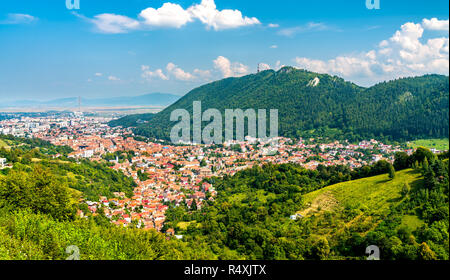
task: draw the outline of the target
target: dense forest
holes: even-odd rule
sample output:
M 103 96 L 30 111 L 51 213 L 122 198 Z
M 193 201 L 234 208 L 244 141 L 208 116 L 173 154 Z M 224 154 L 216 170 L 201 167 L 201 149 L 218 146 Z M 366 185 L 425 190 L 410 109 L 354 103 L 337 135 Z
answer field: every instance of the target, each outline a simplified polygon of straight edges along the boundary
M 285 67 L 278 71 L 269 70 L 239 78 L 229 78 L 211 83 L 195 89 L 158 114 L 149 116 L 127 117 L 112 122 L 111 125 L 133 126 L 137 134 L 155 138 L 169 140 L 170 131 L 175 123 L 170 122 L 170 115 L 173 110 L 182 108 L 187 110 L 192 114 L 193 101 L 202 101 L 202 111 L 214 107 L 223 113 L 225 109 L 267 109 L 279 109 L 279 135 L 289 137 L 327 136 L 334 139 L 360 140 L 364 138 L 376 137 L 381 140 L 392 140 L 401 141 L 419 138 L 447 138 L 449 133 L 449 80 L 447 76 L 429 75 L 411 78 L 404 78 L 378 84 L 369 88 L 363 88 L 338 77 L 301 70 L 290 67 Z M 137 123 L 139 119 L 148 119 L 149 123 Z

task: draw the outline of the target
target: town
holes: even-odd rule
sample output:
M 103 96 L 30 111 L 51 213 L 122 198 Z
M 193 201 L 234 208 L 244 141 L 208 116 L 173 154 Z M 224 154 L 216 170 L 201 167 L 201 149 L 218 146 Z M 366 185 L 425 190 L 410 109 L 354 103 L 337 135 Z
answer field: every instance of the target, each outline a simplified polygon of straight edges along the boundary
M 374 139 L 357 143 L 350 143 L 346 141 L 325 143 L 316 139 L 300 139 L 296 141 L 280 137 L 276 138 L 276 145 L 272 144 L 270 139 L 264 140 L 248 137 L 243 141 L 228 141 L 223 144 L 195 145 L 170 145 L 160 140 L 151 141 L 134 135 L 131 130 L 118 127 L 109 127 L 108 122 L 112 119 L 98 116 L 84 116 L 81 112 L 70 115 L 49 115 L 42 117 L 34 117 L 21 116 L 0 121 L 0 134 L 8 134 L 20 137 L 39 138 L 50 142 L 55 145 L 63 145 L 71 147 L 74 151 L 68 156 L 77 160 L 82 158 L 104 163 L 128 176 L 133 178 L 137 185 L 131 198 L 127 198 L 124 193 L 115 193 L 113 198 L 100 197 L 99 201 L 85 201 L 93 215 L 101 208 L 112 223 L 125 226 L 132 224 L 140 228 L 162 230 L 166 218 L 165 214 L 168 208 L 183 205 L 200 210 L 205 201 L 214 200 L 217 194 L 213 185 L 207 179 L 216 176 L 232 175 L 240 170 L 267 163 L 279 164 L 288 163 L 298 163 L 309 169 L 314 169 L 321 165 L 346 165 L 351 168 L 356 168 L 382 160 L 393 162 L 395 151 L 405 151 L 410 155 L 414 150 L 384 144 Z M 2 169 L 8 166 L 5 159 L 0 159 Z M 80 211 L 79 215 L 86 215 Z

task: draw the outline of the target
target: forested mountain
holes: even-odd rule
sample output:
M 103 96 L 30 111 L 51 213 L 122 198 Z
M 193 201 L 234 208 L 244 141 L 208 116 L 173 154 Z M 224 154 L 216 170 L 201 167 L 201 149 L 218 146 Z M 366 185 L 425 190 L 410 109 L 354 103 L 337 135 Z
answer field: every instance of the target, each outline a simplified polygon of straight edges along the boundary
M 361 87 L 335 76 L 315 73 L 290 67 L 285 67 L 277 71 L 269 70 L 239 78 L 229 78 L 204 85 L 191 91 L 175 103 L 156 115 L 147 123 L 134 123 L 136 133 L 145 136 L 169 140 L 171 127 L 176 123 L 170 122 L 170 113 L 176 109 L 186 109 L 192 114 L 193 101 L 202 101 L 202 111 L 211 108 L 216 108 L 223 112 L 227 109 L 279 109 L 279 134 L 286 137 L 331 136 L 335 138 L 357 139 L 371 137 L 384 137 L 394 140 L 407 140 L 415 138 L 448 137 L 449 129 L 449 80 L 447 76 L 435 75 L 399 79 L 378 84 L 369 88 Z M 129 118 L 114 122 L 114 125 L 130 126 Z

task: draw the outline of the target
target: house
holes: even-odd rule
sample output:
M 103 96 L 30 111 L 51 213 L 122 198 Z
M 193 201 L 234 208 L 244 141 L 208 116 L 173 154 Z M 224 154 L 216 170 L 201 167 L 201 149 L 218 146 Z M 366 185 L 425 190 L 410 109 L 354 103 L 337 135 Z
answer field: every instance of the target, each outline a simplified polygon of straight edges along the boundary
M 203 176 L 208 176 L 212 175 L 212 173 L 210 169 L 208 168 L 201 168 L 200 171 L 200 175 Z
M 298 214 L 292 215 L 291 214 L 290 219 L 293 220 L 297 220 L 297 218 L 303 218 L 303 216 L 302 215 L 297 213 Z
M 6 158 L 0 158 L 0 168 L 5 168 L 6 166 Z

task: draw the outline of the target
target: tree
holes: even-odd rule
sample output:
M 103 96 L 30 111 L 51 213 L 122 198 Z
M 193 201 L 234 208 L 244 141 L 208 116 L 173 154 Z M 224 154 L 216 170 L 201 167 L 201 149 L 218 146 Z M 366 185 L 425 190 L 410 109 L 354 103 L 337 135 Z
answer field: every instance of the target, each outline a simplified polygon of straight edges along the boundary
M 436 260 L 436 255 L 430 248 L 427 244 L 428 243 L 424 242 L 423 243 L 419 245 L 419 255 L 422 260 Z
M 193 211 L 197 210 L 197 203 L 195 199 L 193 199 L 191 204 L 191 208 Z
M 74 214 L 74 199 L 68 186 L 67 182 L 63 182 L 47 169 L 43 168 L 39 165 L 34 167 L 32 172 L 28 173 L 21 171 L 12 170 L 6 177 L 0 179 L 0 207 L 5 206 L 12 208 L 13 210 L 26 208 L 31 210 L 36 213 L 42 213 L 51 215 L 56 219 L 63 219 L 72 218 Z
M 410 165 L 409 161 L 409 157 L 407 153 L 403 152 L 397 152 L 396 154 L 395 152 L 395 157 L 394 166 L 395 170 L 402 170 L 408 168 Z
M 388 169 L 389 177 L 391 180 L 395 178 L 395 170 L 393 166 L 394 165 L 389 164 Z
M 428 162 L 429 162 L 435 158 L 435 156 L 429 149 L 422 147 L 418 147 L 411 157 L 412 162 L 417 160 L 419 163 L 425 161 L 426 158 Z
M 405 182 L 402 188 L 401 192 L 402 196 L 404 196 L 408 195 L 410 191 L 410 187 L 408 183 L 406 182 Z
M 422 168 L 423 172 L 427 172 L 429 169 L 429 163 L 427 158 L 425 157 L 422 164 Z

